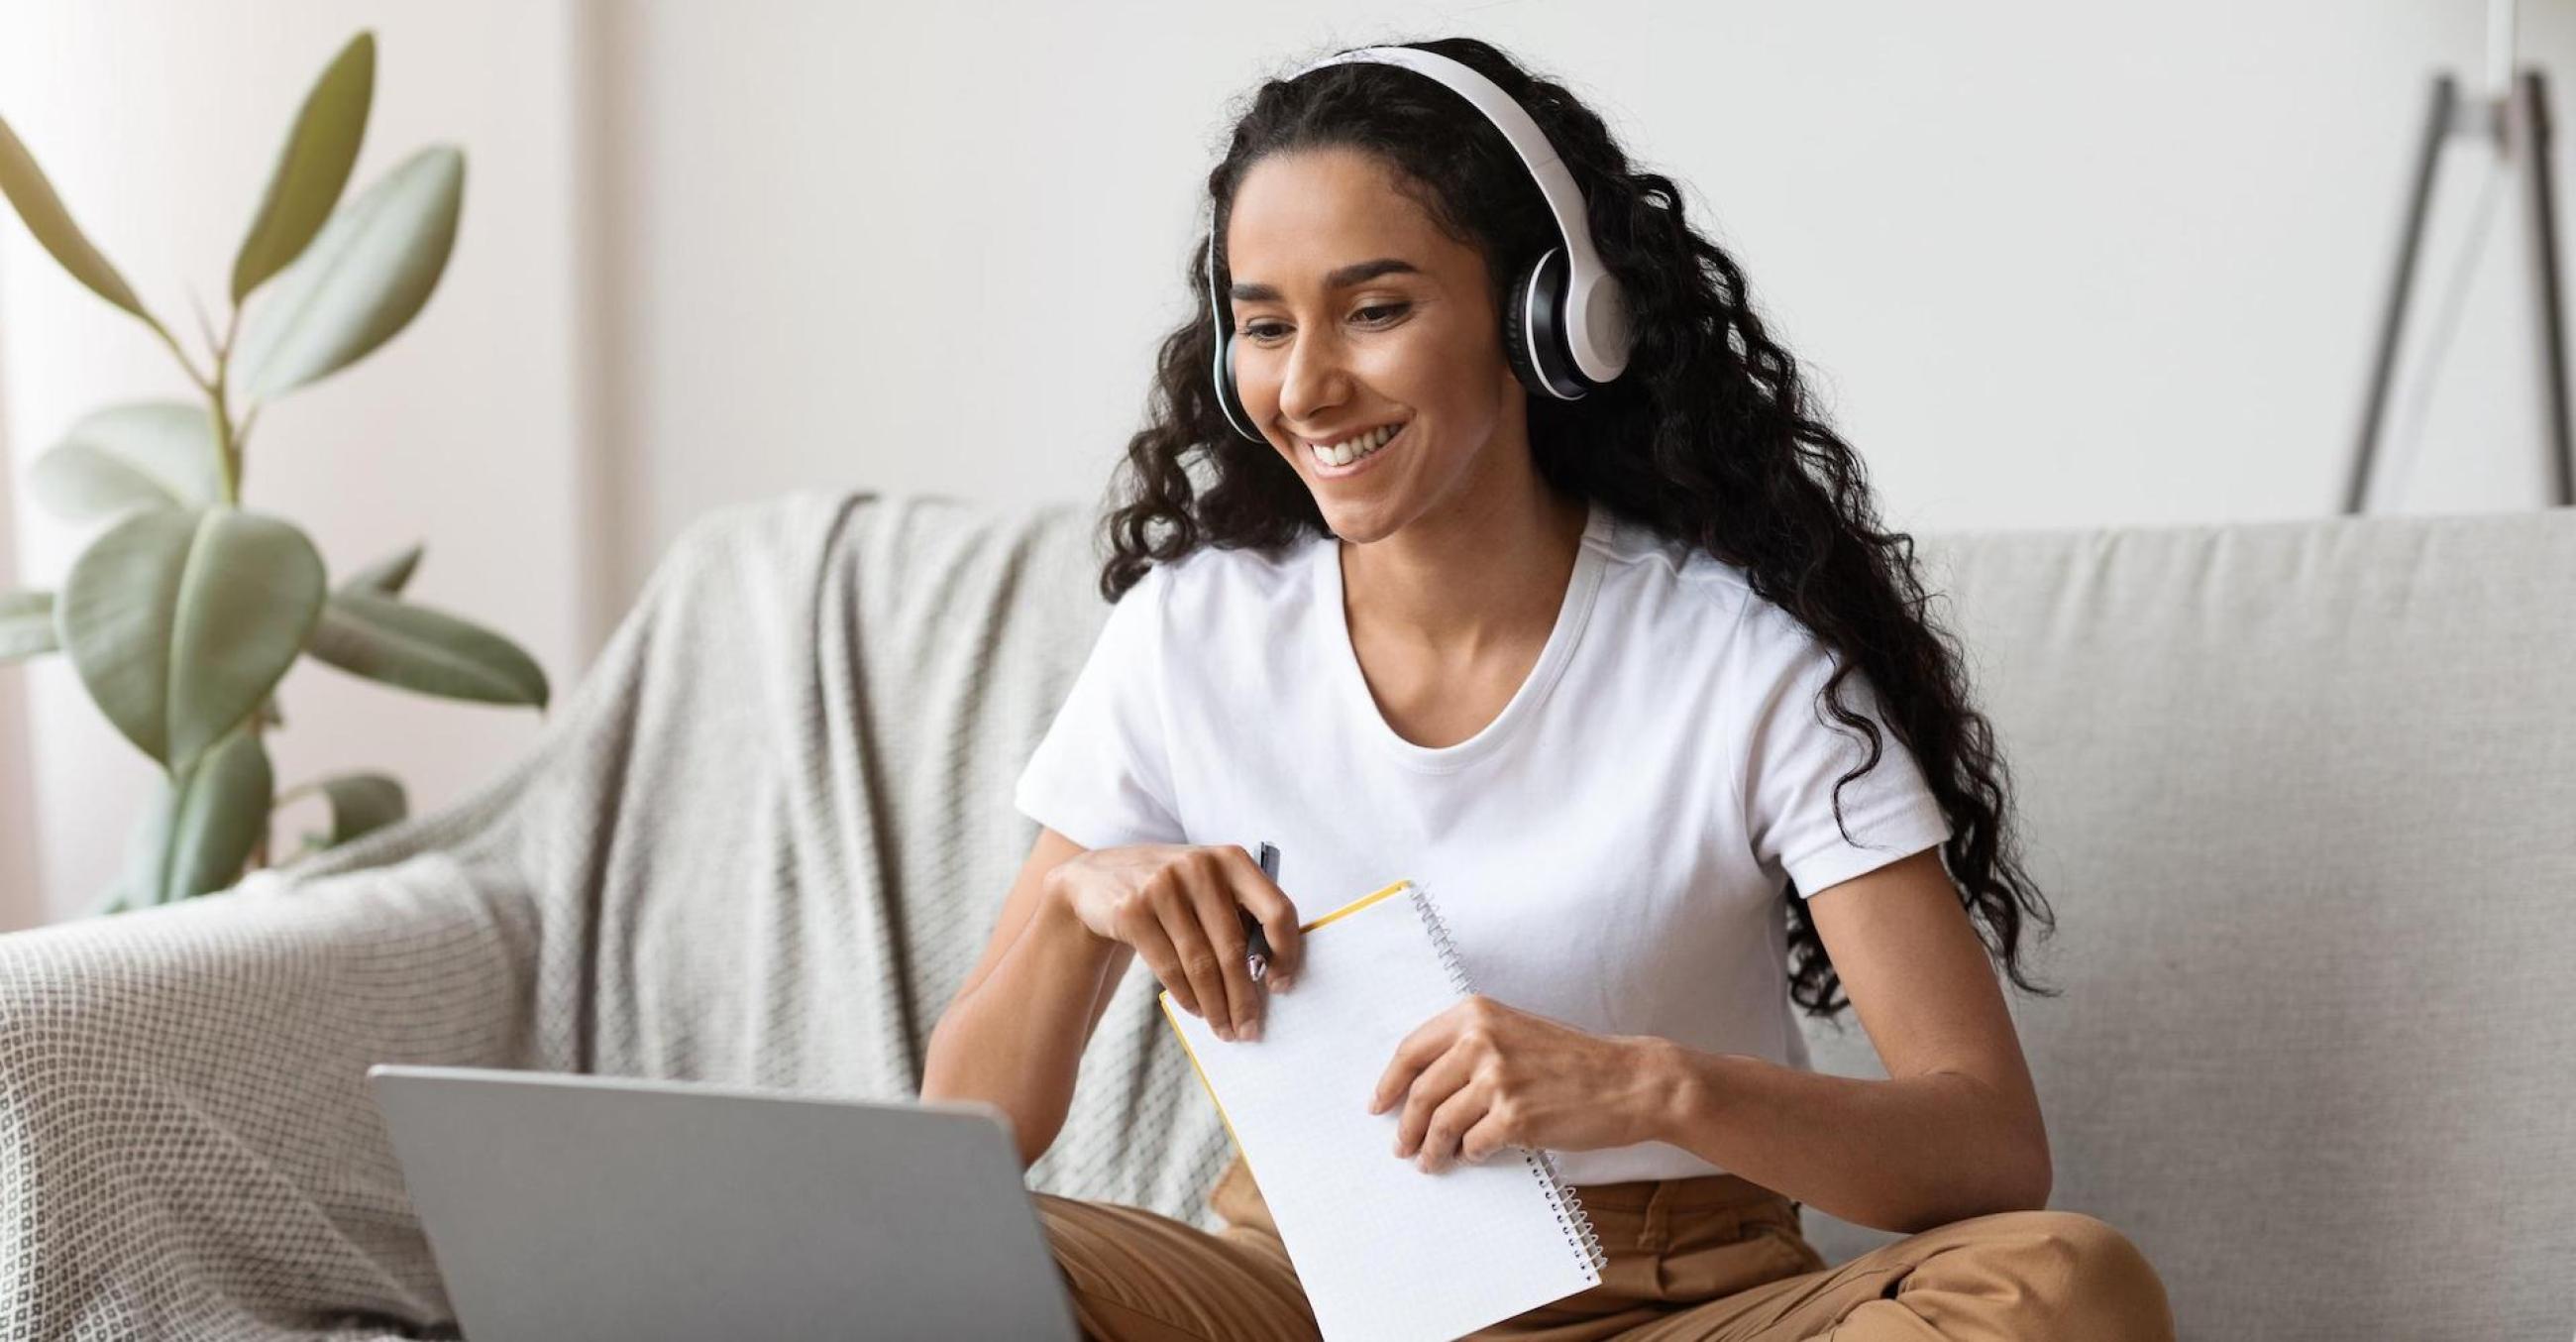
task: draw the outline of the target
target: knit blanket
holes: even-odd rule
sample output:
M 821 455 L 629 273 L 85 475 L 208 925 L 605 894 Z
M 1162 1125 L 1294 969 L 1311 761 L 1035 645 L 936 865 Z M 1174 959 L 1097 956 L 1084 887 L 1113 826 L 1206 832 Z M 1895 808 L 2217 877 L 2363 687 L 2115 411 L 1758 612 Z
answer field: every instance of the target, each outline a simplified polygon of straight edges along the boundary
M 363 1073 L 373 1063 L 471 1066 L 694 1080 L 868 1099 L 917 1095 L 929 1030 L 980 954 L 1037 827 L 1010 807 L 1010 789 L 1105 619 L 1088 516 L 1063 504 L 1011 511 L 941 497 L 804 494 L 710 514 L 678 541 L 598 658 L 517 764 L 458 803 L 198 900 L 0 936 L 0 1339 L 454 1337 L 453 1316 Z M 1028 1178 L 1032 1189 L 1139 1205 L 1213 1229 L 1202 1199 L 1230 1150 L 1222 1124 L 1155 1009 L 1151 974 L 1127 974 L 1083 1061 L 1067 1126 Z

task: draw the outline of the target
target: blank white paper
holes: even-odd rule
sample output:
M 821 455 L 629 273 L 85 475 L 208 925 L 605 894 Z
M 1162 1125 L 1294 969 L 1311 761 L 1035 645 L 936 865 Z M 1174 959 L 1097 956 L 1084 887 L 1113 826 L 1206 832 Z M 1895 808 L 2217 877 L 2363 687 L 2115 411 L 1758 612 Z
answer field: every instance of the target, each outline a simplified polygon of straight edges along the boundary
M 1455 1337 L 1596 1285 L 1600 1279 L 1572 1198 L 1533 1153 L 1514 1147 L 1434 1175 L 1393 1154 L 1402 1106 L 1371 1116 L 1367 1101 L 1403 1037 L 1463 996 L 1416 904 L 1421 888 L 1407 881 L 1385 897 L 1322 919 L 1304 936 L 1305 961 L 1290 992 L 1268 994 L 1260 1040 L 1227 1042 L 1162 993 L 1162 1006 L 1188 1047 L 1245 1155 L 1328 1342 L 1417 1342 Z

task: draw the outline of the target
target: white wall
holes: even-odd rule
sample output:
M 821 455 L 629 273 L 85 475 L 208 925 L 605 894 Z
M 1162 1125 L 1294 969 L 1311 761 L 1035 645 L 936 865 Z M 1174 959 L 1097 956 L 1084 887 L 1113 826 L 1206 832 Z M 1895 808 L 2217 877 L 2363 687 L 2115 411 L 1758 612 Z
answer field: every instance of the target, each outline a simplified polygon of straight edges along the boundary
M 14 669 L 0 667 L 0 930 L 20 928 L 43 920 L 38 898 L 39 857 L 35 827 L 25 697 Z M 14 472 L 0 469 L 0 592 L 18 589 L 11 500 L 15 490 Z M 4 368 L 0 368 L 0 423 L 5 423 L 8 392 Z M 8 461 L 5 437 L 0 437 L 0 466 Z
M 927 489 L 1008 501 L 1096 499 L 1145 402 L 1153 344 L 1189 307 L 1184 275 L 1230 103 L 1322 46 L 1463 32 L 1490 38 L 1592 97 L 1639 160 L 1686 183 L 1693 214 L 1743 263 L 1760 306 L 1867 461 L 1891 523 L 1922 530 L 2315 516 L 2338 508 L 2431 72 L 2483 78 L 2483 7 L 2395 0 L 2168 6 L 1776 4 L 866 5 L 578 0 L 232 6 L 0 0 L 0 103 L 94 234 L 159 308 L 184 314 L 183 282 L 213 292 L 302 87 L 355 26 L 381 36 L 378 112 L 360 178 L 431 137 L 463 141 L 470 159 L 465 228 L 442 293 L 393 347 L 263 420 L 250 501 L 307 522 L 336 566 L 427 536 L 432 552 L 416 592 L 512 632 L 567 684 L 669 539 L 705 509 L 801 486 Z M 2519 202 L 2505 199 L 2409 472 L 2393 459 L 2384 510 L 2475 512 L 2543 501 Z M 0 226 L 0 432 L 20 468 L 94 404 L 181 386 L 139 328 L 69 284 L 12 223 Z M 414 699 L 313 667 L 288 681 L 281 772 L 386 763 L 435 806 L 500 765 L 530 734 L 528 716 Z M 58 660 L 22 677 L 30 695 L 43 887 L 57 916 L 103 882 L 148 770 L 95 716 Z M 2524 58 L 2576 80 L 2576 18 L 2558 7 L 2525 16 Z M 49 586 L 73 549 L 19 494 L 19 576 Z M 0 766 L 0 844 L 29 806 Z M 2447 274 L 2447 230 L 2426 265 Z
M 691 515 L 710 504 L 816 481 L 1031 497 L 1095 497 L 1142 408 L 1152 344 L 1190 301 L 1182 277 L 1229 100 L 1323 46 L 1463 31 L 1493 40 L 1592 95 L 1637 158 L 1687 183 L 1694 213 L 1742 263 L 1770 322 L 1810 370 L 1897 519 L 1929 528 L 2305 516 L 2338 508 L 2430 75 L 2437 62 L 2482 75 L 2481 7 L 2339 0 L 2243 5 L 1644 4 L 1210 6 L 1176 2 L 1107 6 L 877 6 L 623 5 L 615 198 L 631 420 L 616 438 L 637 463 L 624 582 Z M 2543 498 L 2513 280 L 2521 241 L 2510 209 L 2490 247 L 2489 301 L 2467 312 L 2417 491 L 2390 503 L 2424 511 L 2529 506 Z M 2576 37 L 2561 6 L 2526 24 L 2525 52 L 2576 81 Z

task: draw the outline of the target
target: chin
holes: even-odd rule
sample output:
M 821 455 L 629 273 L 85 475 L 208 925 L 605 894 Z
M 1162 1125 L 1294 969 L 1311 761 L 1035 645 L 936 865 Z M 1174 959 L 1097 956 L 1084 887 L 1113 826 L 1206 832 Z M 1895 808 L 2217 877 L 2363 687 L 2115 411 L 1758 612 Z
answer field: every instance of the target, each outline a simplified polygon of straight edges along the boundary
M 1390 461 L 1381 469 L 1349 481 L 1318 476 L 1301 462 L 1294 467 L 1329 530 L 1343 540 L 1356 544 L 1372 543 L 1396 532 L 1419 510 L 1410 501 L 1412 485 L 1406 463 Z
M 1356 504 L 1347 500 L 1331 501 L 1319 496 L 1317 502 L 1327 527 L 1336 537 L 1353 544 L 1368 544 L 1385 538 L 1400 527 L 1401 521 L 1390 506 L 1382 504 Z

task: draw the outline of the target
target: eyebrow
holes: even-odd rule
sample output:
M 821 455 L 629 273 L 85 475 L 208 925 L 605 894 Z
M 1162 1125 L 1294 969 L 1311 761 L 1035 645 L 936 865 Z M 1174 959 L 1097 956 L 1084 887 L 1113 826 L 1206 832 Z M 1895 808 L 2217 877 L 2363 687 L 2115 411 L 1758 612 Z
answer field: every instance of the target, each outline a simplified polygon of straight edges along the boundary
M 1417 266 L 1398 258 L 1384 257 L 1340 267 L 1325 277 L 1325 286 L 1328 290 L 1348 287 L 1388 274 L 1423 274 Z M 1231 286 L 1230 297 L 1240 301 L 1277 301 L 1281 295 L 1275 287 L 1265 284 L 1237 282 Z

